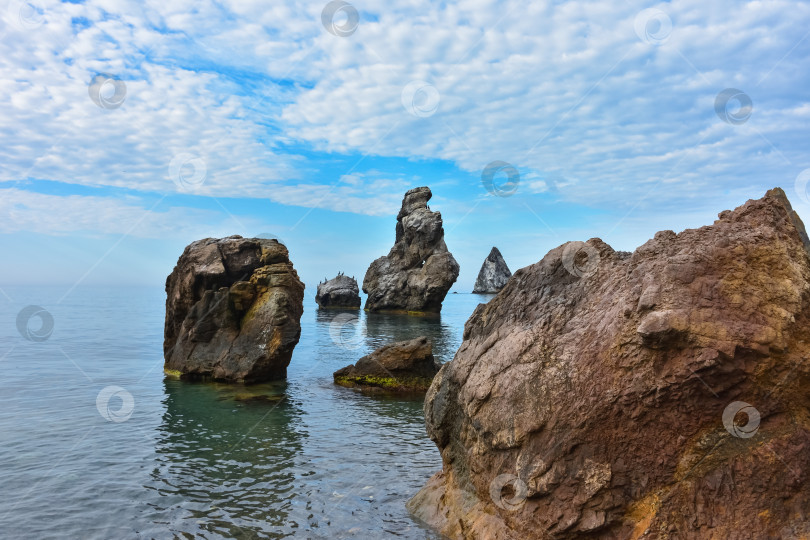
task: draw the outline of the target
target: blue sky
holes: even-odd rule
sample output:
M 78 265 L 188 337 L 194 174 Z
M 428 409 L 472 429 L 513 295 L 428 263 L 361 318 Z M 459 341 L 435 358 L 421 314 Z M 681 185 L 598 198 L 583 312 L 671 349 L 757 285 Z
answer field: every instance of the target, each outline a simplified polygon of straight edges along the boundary
M 192 1 L 57 1 L 0 4 L 0 246 L 0 284 L 162 284 L 186 243 L 209 236 L 274 234 L 288 245 L 296 268 L 310 289 L 340 270 L 361 279 L 369 263 L 390 249 L 398 206 L 406 189 L 428 184 L 435 194 L 430 207 L 443 213 L 447 245 L 462 267 L 456 290 L 469 292 L 482 261 L 496 244 L 513 270 L 537 261 L 550 249 L 566 241 L 600 237 L 617 249 L 632 250 L 658 231 L 709 225 L 720 211 L 761 196 L 769 187 L 783 186 L 802 217 L 810 218 L 808 137 L 810 118 L 810 3 L 794 1 L 743 2 L 730 0 L 657 2 L 470 1 L 453 3 L 368 1 L 345 4 L 324 24 L 323 13 L 338 5 L 324 2 Z M 494 160 L 511 164 L 521 176 L 516 191 L 506 198 L 485 190 L 481 172 Z M 357 26 L 343 30 L 347 18 L 357 12 Z

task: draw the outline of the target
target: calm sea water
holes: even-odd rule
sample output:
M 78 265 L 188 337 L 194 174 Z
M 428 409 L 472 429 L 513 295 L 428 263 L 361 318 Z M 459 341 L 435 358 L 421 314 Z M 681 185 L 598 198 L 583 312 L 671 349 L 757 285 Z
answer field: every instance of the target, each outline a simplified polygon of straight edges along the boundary
M 489 300 L 485 295 L 449 294 L 440 319 L 345 312 L 319 312 L 308 289 L 300 339 L 285 382 L 247 387 L 165 380 L 162 370 L 162 338 L 165 295 L 161 289 L 80 287 L 65 297 L 66 288 L 4 288 L 0 296 L 0 354 L 3 379 L 0 385 L 0 538 L 438 538 L 413 520 L 405 509 L 405 503 L 441 465 L 439 453 L 425 433 L 421 399 L 373 397 L 333 385 L 331 373 L 390 341 L 426 335 L 434 341 L 434 354 L 443 362 L 450 360 L 460 344 L 464 323 L 478 303 Z M 36 342 L 23 338 L 16 323 L 20 310 L 31 304 L 44 307 L 54 320 L 51 336 L 38 338 L 41 318 L 35 315 L 25 327 Z

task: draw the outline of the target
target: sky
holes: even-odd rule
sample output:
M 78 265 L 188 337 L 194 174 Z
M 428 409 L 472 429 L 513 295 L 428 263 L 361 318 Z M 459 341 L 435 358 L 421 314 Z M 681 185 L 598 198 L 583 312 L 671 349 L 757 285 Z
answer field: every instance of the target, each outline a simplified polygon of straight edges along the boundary
M 680 0 L 671 2 L 493 1 L 425 2 L 420 0 L 335 2 L 221 0 L 0 1 L 0 285 L 162 285 L 187 243 L 206 237 L 271 235 L 283 240 L 308 290 L 340 271 L 361 279 L 372 260 L 387 253 L 394 241 L 395 218 L 404 192 L 426 184 L 433 192 L 430 208 L 442 212 L 446 242 L 462 269 L 453 291 L 469 292 L 484 258 L 497 245 L 512 271 L 540 260 L 549 250 L 569 240 L 603 239 L 617 249 L 632 251 L 660 230 L 680 230 L 711 224 L 718 213 L 781 185 L 804 220 L 810 219 L 810 3 L 801 1 Z

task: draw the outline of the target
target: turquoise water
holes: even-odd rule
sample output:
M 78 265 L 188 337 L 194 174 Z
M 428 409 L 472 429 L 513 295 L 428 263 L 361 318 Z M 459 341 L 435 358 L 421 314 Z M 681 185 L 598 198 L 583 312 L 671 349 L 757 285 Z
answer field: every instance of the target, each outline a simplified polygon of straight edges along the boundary
M 301 340 L 295 351 L 286 382 L 247 387 L 177 381 L 164 378 L 162 370 L 164 295 L 162 289 L 78 288 L 65 297 L 66 288 L 4 288 L 0 298 L 0 352 L 3 380 L 0 390 L 0 486 L 0 538 L 438 538 L 411 518 L 403 505 L 441 465 L 438 451 L 425 434 L 421 400 L 372 397 L 333 385 L 331 373 L 385 343 L 426 334 L 434 341 L 434 354 L 445 363 L 460 345 L 464 322 L 486 295 L 449 295 L 440 319 L 345 312 L 318 312 L 310 290 L 305 302 Z M 30 303 L 44 307 L 54 320 L 51 336 L 36 316 L 25 326 L 38 341 L 25 340 L 17 326 L 17 314 Z

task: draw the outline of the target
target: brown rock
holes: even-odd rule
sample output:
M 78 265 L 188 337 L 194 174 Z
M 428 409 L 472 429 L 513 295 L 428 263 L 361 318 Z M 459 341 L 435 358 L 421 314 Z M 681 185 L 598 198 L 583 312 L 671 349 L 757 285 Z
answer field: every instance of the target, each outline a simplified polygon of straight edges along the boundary
M 423 336 L 411 340 L 398 342 L 381 347 L 369 355 L 362 357 L 356 364 L 347 366 L 334 373 L 334 380 L 336 384 L 349 387 L 374 388 L 396 391 L 426 391 L 439 369 L 432 353 L 432 343 Z
M 444 468 L 408 505 L 413 512 L 451 538 L 529 538 L 582 539 L 693 538 L 700 539 L 797 538 L 810 534 L 810 287 L 809 242 L 803 226 L 780 188 L 722 215 L 713 225 L 680 233 L 662 232 L 630 254 L 616 252 L 596 238 L 584 245 L 566 244 L 549 252 L 540 262 L 518 271 L 495 299 L 478 307 L 465 326 L 464 340 L 453 361 L 444 365 L 430 388 L 425 403 L 427 431 L 441 451 Z
M 303 286 L 289 259 L 286 247 L 275 240 L 252 239 L 234 236 L 222 239 L 205 239 L 193 243 L 186 248 L 166 283 L 167 294 L 164 351 L 166 372 L 184 378 L 210 378 L 227 381 L 252 382 L 284 378 L 294 348 L 300 337 L 300 318 L 303 312 Z

